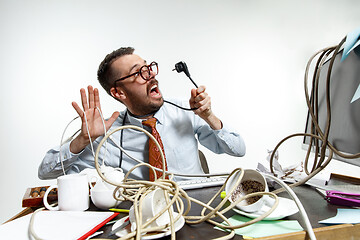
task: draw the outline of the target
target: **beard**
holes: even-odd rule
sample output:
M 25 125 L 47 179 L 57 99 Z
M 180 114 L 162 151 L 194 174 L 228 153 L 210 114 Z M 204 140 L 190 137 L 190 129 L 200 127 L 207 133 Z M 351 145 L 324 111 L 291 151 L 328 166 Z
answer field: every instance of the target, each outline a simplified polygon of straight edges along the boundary
M 147 104 L 143 104 L 139 102 L 135 102 L 132 108 L 133 114 L 140 116 L 142 116 L 152 114 L 158 111 L 164 103 L 163 99 L 162 97 L 159 101 L 155 102 L 150 102 Z
M 148 85 L 147 91 L 146 94 L 142 94 L 135 92 L 127 90 L 129 89 L 124 88 L 124 90 L 127 96 L 130 100 L 130 102 L 128 106 L 129 110 L 131 109 L 132 114 L 140 116 L 147 115 L 157 112 L 160 109 L 164 102 L 162 94 L 160 98 L 152 98 L 150 92 L 151 94 L 151 89 L 149 88 L 155 84 L 159 85 L 158 84 L 157 80 L 153 79 L 152 79 Z M 160 90 L 157 88 L 156 90 L 160 93 Z

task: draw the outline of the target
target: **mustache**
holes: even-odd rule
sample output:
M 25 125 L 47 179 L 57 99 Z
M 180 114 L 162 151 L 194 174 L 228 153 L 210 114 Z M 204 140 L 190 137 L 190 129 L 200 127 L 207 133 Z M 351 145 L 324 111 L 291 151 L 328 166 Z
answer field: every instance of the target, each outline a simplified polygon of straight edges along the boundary
M 155 79 L 155 77 L 152 78 L 147 81 L 151 84 L 150 85 L 158 84 L 158 80 Z
M 158 80 L 154 79 L 156 78 L 150 78 L 152 79 L 148 80 L 148 87 L 150 90 L 153 85 L 158 85 L 159 87 L 159 83 Z

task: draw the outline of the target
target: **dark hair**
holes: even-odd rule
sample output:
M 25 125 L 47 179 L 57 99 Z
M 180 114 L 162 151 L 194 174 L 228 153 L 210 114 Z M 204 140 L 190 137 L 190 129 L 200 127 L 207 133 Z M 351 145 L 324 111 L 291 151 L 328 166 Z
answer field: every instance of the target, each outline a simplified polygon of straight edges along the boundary
M 100 63 L 99 68 L 97 74 L 98 80 L 101 85 L 106 91 L 109 95 L 110 94 L 110 90 L 113 86 L 114 79 L 111 78 L 113 78 L 110 69 L 111 64 L 117 59 L 122 56 L 127 55 L 133 54 L 133 53 L 135 49 L 131 47 L 122 47 L 118 49 L 107 55 L 106 56 L 102 62 Z

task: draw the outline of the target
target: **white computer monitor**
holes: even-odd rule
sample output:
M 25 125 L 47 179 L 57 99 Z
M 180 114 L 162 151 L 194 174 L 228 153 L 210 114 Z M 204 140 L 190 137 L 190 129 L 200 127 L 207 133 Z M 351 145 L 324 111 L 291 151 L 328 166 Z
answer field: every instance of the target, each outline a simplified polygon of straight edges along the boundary
M 331 120 L 329 136 L 329 142 L 338 150 L 343 153 L 355 154 L 360 152 L 360 98 L 353 97 L 360 86 L 360 46 L 353 51 L 351 51 L 345 60 L 341 62 L 343 50 L 338 53 L 334 62 L 331 74 L 330 83 Z M 320 72 L 318 92 L 319 103 L 318 114 L 318 122 L 323 132 L 324 130 L 327 112 L 326 99 L 325 100 L 326 80 L 327 74 L 330 63 L 329 59 L 323 66 Z M 338 156 L 334 156 L 335 159 L 355 165 L 360 166 L 360 159 L 350 159 L 342 158 Z M 311 115 L 308 113 L 305 131 L 306 133 L 310 133 Z M 305 148 L 309 145 L 310 139 L 309 137 L 304 137 L 303 142 L 303 147 Z

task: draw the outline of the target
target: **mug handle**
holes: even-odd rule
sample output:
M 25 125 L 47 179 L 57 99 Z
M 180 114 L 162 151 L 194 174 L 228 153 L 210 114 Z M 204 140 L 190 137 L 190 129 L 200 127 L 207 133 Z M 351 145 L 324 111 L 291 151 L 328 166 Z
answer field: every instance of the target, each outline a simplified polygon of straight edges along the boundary
M 59 206 L 54 207 L 50 206 L 50 205 L 47 200 L 48 195 L 52 189 L 57 188 L 59 187 L 56 185 L 51 185 L 46 191 L 43 198 L 43 202 L 45 207 L 49 210 L 55 211 L 59 210 Z

